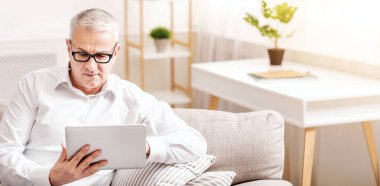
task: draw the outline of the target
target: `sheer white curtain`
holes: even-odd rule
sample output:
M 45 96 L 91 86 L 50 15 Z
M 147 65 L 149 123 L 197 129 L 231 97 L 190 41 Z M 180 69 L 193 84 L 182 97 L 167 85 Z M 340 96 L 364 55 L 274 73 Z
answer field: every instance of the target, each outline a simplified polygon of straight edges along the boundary
M 240 52 L 242 41 L 239 36 L 244 34 L 248 34 L 247 30 L 253 29 L 251 33 L 255 34 L 253 28 L 243 21 L 243 17 L 245 13 L 253 9 L 258 8 L 258 3 L 248 0 L 199 0 L 195 2 L 195 20 L 197 28 L 195 47 L 195 62 L 205 62 L 229 60 L 241 58 Z M 199 108 L 207 108 L 209 96 L 195 90 L 194 93 L 194 107 Z M 221 101 L 220 108 L 224 110 L 230 110 L 231 104 Z

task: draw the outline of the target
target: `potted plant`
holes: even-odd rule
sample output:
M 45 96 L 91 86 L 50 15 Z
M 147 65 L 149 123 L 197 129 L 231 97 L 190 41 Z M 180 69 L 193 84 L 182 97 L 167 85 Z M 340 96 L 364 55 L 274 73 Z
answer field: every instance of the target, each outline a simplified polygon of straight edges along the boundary
M 294 15 L 297 10 L 297 7 L 288 5 L 288 3 L 286 2 L 276 5 L 272 8 L 268 7 L 267 2 L 263 0 L 261 8 L 262 10 L 262 14 L 267 23 L 261 24 L 258 18 L 251 14 L 247 13 L 244 20 L 258 29 L 262 36 L 267 37 L 274 42 L 274 48 L 268 49 L 269 56 L 271 65 L 281 65 L 284 53 L 284 49 L 278 48 L 278 40 L 284 37 L 290 37 L 294 32 L 285 33 L 284 27 L 291 21 Z M 268 22 L 277 24 L 275 26 L 271 25 Z
M 168 43 L 168 41 L 171 35 L 170 31 L 165 27 L 161 26 L 160 26 L 153 28 L 150 33 L 150 35 L 154 40 L 157 52 L 163 52 L 166 50 Z

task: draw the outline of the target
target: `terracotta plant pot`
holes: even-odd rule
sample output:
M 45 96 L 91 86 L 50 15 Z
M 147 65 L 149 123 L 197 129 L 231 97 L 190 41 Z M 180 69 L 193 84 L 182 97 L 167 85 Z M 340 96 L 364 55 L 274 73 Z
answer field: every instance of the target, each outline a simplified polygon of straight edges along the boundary
M 155 39 L 154 41 L 155 43 L 157 53 L 158 52 L 165 52 L 168 44 L 168 41 L 170 40 L 166 39 Z
M 268 49 L 268 52 L 271 66 L 272 65 L 280 65 L 282 64 L 283 56 L 285 51 L 284 49 L 272 48 L 273 49 Z

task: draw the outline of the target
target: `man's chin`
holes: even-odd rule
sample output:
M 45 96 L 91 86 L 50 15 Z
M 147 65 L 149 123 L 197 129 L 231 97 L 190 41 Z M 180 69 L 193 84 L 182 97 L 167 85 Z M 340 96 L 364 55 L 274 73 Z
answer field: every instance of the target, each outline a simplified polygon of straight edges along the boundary
M 84 83 L 84 87 L 88 89 L 95 89 L 100 87 L 101 85 L 102 87 L 102 82 L 96 81 L 90 81 L 92 82 L 88 82 Z

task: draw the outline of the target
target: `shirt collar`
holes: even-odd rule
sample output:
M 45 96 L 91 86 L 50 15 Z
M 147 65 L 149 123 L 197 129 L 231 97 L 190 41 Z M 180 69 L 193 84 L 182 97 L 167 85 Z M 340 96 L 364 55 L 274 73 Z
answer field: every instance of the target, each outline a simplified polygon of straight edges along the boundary
M 55 87 L 56 88 L 62 84 L 66 84 L 71 86 L 71 82 L 69 76 L 69 66 L 65 66 L 61 72 L 60 70 L 60 74 L 59 72 L 57 80 L 56 82 Z
M 69 74 L 69 66 L 65 66 L 58 76 L 55 86 L 55 88 L 59 88 L 58 87 L 63 85 L 63 84 L 67 85 L 71 90 L 73 90 L 77 88 L 73 87 Z M 109 93 L 108 92 L 113 94 L 113 96 L 117 96 L 116 95 L 115 89 L 113 85 L 114 84 L 112 78 L 110 78 L 110 75 L 109 75 L 106 82 L 105 83 L 100 91 L 97 95 L 105 93 Z

